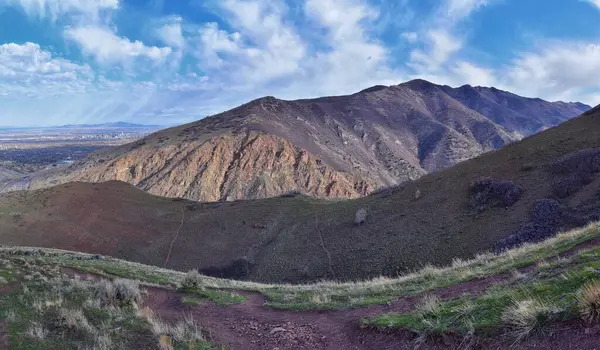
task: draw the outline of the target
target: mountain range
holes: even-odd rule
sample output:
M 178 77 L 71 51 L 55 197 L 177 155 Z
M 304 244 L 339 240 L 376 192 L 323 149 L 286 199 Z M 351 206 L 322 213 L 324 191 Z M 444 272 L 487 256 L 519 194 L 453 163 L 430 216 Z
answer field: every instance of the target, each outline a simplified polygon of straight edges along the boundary
M 493 88 L 465 86 L 454 88 L 438 85 L 422 80 L 415 80 L 395 86 L 376 86 L 351 95 L 291 101 L 268 97 L 255 100 L 226 112 L 192 123 L 156 132 L 138 142 L 98 152 L 90 156 L 88 160 L 73 165 L 66 174 L 53 179 L 52 184 L 74 181 L 97 182 L 116 180 L 127 182 L 156 195 L 210 201 L 262 198 L 297 192 L 320 198 L 354 198 L 366 195 L 378 189 L 411 180 L 499 148 L 577 116 L 592 107 L 579 103 L 549 102 L 535 98 L 527 98 Z M 48 181 L 34 183 L 33 188 L 46 186 Z
M 294 195 L 254 200 L 202 203 L 183 199 L 154 196 L 123 182 L 111 181 L 98 184 L 75 182 L 38 190 L 0 194 L 0 244 L 51 247 L 109 255 L 139 262 L 186 271 L 195 268 L 206 274 L 231 278 L 270 282 L 303 282 L 323 279 L 352 280 L 381 276 L 394 276 L 429 264 L 444 265 L 457 258 L 467 258 L 484 251 L 512 247 L 523 242 L 538 241 L 561 231 L 600 219 L 600 106 L 560 125 L 497 150 L 378 193 L 354 200 L 334 201 Z M 357 221 L 358 212 L 366 214 Z

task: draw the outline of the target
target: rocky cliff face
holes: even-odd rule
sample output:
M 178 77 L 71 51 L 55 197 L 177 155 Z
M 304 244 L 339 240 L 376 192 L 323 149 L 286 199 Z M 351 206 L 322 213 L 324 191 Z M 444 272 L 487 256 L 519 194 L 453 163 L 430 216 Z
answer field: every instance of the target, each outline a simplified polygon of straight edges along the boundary
M 581 104 L 548 102 L 538 99 L 529 99 L 495 89 L 465 86 L 457 89 L 417 80 L 396 86 L 371 88 L 353 95 L 293 101 L 285 101 L 270 97 L 261 98 L 224 113 L 186 125 L 158 132 L 139 142 L 94 154 L 87 161 L 73 166 L 68 175 L 53 178 L 53 183 L 77 180 L 96 182 L 112 180 L 125 181 L 157 195 L 205 201 L 248 199 L 275 196 L 294 191 L 322 198 L 352 198 L 364 195 L 378 188 L 417 178 L 427 173 L 456 164 L 507 144 L 578 115 L 589 107 Z
M 91 182 L 102 182 L 112 180 L 118 180 L 130 183 L 153 194 L 170 197 L 192 198 L 211 201 L 262 198 L 297 191 L 316 197 L 333 198 L 353 198 L 365 195 L 372 191 L 377 184 L 369 179 L 364 179 L 351 173 L 339 172 L 326 165 L 322 161 L 288 141 L 270 134 L 247 130 L 242 130 L 235 134 L 228 133 L 212 137 L 205 142 L 189 141 L 178 144 L 160 145 L 144 145 L 113 160 L 108 161 L 98 160 L 90 167 L 79 169 L 69 175 L 70 179 Z

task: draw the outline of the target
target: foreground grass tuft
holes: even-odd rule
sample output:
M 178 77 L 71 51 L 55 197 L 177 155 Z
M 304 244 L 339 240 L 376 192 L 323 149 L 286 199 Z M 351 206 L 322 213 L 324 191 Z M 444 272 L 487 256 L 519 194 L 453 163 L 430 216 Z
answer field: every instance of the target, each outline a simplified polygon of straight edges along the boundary
M 580 293 L 578 298 L 580 309 L 581 314 L 584 320 L 591 322 L 595 321 L 600 320 L 600 281 L 597 280 L 586 283 L 583 287 Z
M 502 321 L 511 329 L 511 333 L 517 342 L 527 337 L 535 331 L 542 331 L 544 327 L 551 323 L 552 321 L 561 310 L 546 302 L 536 299 L 526 299 L 522 300 L 513 300 L 513 305 L 508 308 L 502 315 Z

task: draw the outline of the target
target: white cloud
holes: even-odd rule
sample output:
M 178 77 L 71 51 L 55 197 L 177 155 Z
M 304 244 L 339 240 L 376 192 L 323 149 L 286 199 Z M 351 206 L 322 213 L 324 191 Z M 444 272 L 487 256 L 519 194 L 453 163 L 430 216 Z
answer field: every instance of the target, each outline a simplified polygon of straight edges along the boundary
M 305 88 L 312 86 L 313 91 L 328 94 L 350 93 L 369 86 L 379 84 L 390 84 L 399 80 L 403 74 L 389 67 L 389 51 L 384 45 L 374 38 L 368 30 L 373 22 L 379 18 L 379 12 L 365 1 L 359 0 L 307 0 L 305 4 L 305 14 L 327 32 L 322 42 L 328 45 L 327 49 L 315 53 L 306 63 L 306 69 L 312 78 Z
M 404 39 L 410 43 L 412 43 L 416 42 L 419 38 L 419 37 L 418 33 L 414 32 L 406 32 L 401 34 Z
M 364 36 L 364 28 L 360 25 L 363 21 L 376 19 L 379 15 L 378 11 L 371 7 L 365 2 L 357 0 L 307 0 L 305 3 L 305 10 L 308 15 L 317 21 L 322 25 L 330 29 L 330 34 L 333 40 L 351 40 L 362 39 Z
M 598 72 L 600 72 L 600 43 L 566 42 L 559 41 L 547 43 L 535 51 L 521 53 L 505 70 L 505 74 L 508 78 L 505 85 L 530 96 L 542 96 L 552 99 L 575 99 L 587 90 L 592 89 L 596 90 L 600 89 L 600 80 L 598 80 Z M 588 101 L 593 104 L 600 101 Z
M 175 16 L 167 19 L 167 23 L 161 25 L 157 32 L 158 38 L 162 40 L 165 44 L 177 49 L 182 49 L 186 44 L 186 40 L 183 35 L 182 26 L 182 18 L 178 16 Z
M 0 5 L 20 6 L 29 16 L 37 16 L 42 18 L 49 17 L 54 20 L 63 15 L 72 14 L 84 15 L 93 19 L 98 18 L 99 13 L 104 10 L 115 10 L 119 8 L 119 0 L 0 0 Z
M 489 4 L 491 0 L 446 0 L 446 4 L 442 7 L 442 11 L 448 20 L 454 21 L 458 21 L 469 16 L 473 12 L 482 7 Z
M 107 28 L 91 25 L 81 27 L 67 28 L 65 31 L 66 38 L 72 40 L 78 44 L 84 54 L 95 58 L 99 63 L 104 64 L 118 63 L 125 64 L 131 63 L 135 58 L 146 58 L 156 63 L 164 61 L 172 52 L 171 47 L 165 47 L 147 46 L 140 41 L 131 41 L 124 37 L 117 36 L 114 32 Z
M 208 23 L 201 29 L 199 41 L 200 45 L 199 58 L 201 58 L 201 69 L 208 68 L 221 67 L 222 72 L 212 71 L 227 79 L 221 73 L 235 75 L 238 82 L 251 85 L 285 77 L 298 71 L 300 62 L 305 57 L 305 45 L 294 30 L 283 22 L 284 13 L 280 3 L 275 1 L 269 2 L 261 0 L 248 1 L 236 0 L 226 0 L 220 3 L 221 9 L 229 16 L 228 21 L 237 31 L 229 32 L 222 29 L 215 23 Z
M 582 0 L 589 3 L 599 8 L 600 10 L 600 0 Z
M 53 58 L 50 52 L 41 49 L 39 45 L 29 42 L 21 45 L 13 43 L 0 45 L 0 91 L 7 95 L 12 92 L 29 96 L 36 96 L 42 93 L 48 94 L 80 92 L 90 85 L 93 74 L 89 66 L 72 62 L 61 58 Z M 52 91 L 59 87 L 60 89 Z
M 422 47 L 417 47 L 410 52 L 408 65 L 413 71 L 412 78 L 425 77 L 431 79 L 436 82 L 451 85 L 476 84 L 490 83 L 494 81 L 492 72 L 469 62 L 461 54 L 465 44 L 464 34 L 459 33 L 456 29 L 459 24 L 479 9 L 489 4 L 495 0 L 444 0 L 438 10 L 434 11 L 433 18 L 424 21 L 419 35 Z
M 450 57 L 462 48 L 462 43 L 459 39 L 452 36 L 449 32 L 442 30 L 432 30 L 426 33 L 426 50 L 416 49 L 411 52 L 408 64 L 410 66 L 419 74 L 425 74 L 437 71 L 441 66 L 447 62 Z

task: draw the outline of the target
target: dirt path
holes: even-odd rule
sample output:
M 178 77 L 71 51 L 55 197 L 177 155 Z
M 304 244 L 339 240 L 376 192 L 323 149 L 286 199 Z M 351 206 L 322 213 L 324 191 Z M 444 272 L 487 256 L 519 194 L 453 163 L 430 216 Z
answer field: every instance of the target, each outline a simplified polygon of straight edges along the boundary
M 163 289 L 150 289 L 150 296 L 146 303 L 160 317 L 175 322 L 185 314 L 191 314 L 209 332 L 214 340 L 233 349 L 415 349 L 414 336 L 410 331 L 395 331 L 387 333 L 371 329 L 361 329 L 359 322 L 361 318 L 389 312 L 410 312 L 423 296 L 405 297 L 384 305 L 376 305 L 358 309 L 330 311 L 316 311 L 296 312 L 270 309 L 264 307 L 265 297 L 256 293 L 239 292 L 248 297 L 248 301 L 242 304 L 228 307 L 220 307 L 208 302 L 198 306 L 185 305 L 181 300 L 184 295 Z M 514 347 L 520 349 L 600 349 L 597 338 L 600 333 L 600 326 L 589 328 L 582 324 L 577 322 L 564 326 L 560 326 L 541 337 L 534 337 Z M 466 293 L 474 297 L 484 294 L 490 286 L 506 281 L 513 276 L 509 273 L 504 273 L 459 284 L 429 292 L 444 300 L 451 299 Z M 491 349 L 504 349 L 511 343 L 505 339 L 486 339 L 477 344 L 467 344 L 460 336 L 445 336 L 428 343 L 422 348 L 431 349 L 440 349 L 468 347 Z M 582 244 L 558 256 L 567 257 L 585 249 L 600 245 L 600 237 Z M 532 265 L 518 270 L 522 273 L 531 272 L 536 267 Z M 552 256 L 548 261 L 557 259 Z
M 413 337 L 408 333 L 400 336 L 396 333 L 385 333 L 361 328 L 359 321 L 364 317 L 390 312 L 407 312 L 413 310 L 422 297 L 406 297 L 384 305 L 376 305 L 358 309 L 350 309 L 331 311 L 310 311 L 300 312 L 277 310 L 264 307 L 265 300 L 262 295 L 255 293 L 239 292 L 249 297 L 246 303 L 227 307 L 220 307 L 209 302 L 196 306 L 184 304 L 181 300 L 186 295 L 169 290 L 157 288 L 151 288 L 144 306 L 150 307 L 159 317 L 174 322 L 178 321 L 186 314 L 190 314 L 206 329 L 217 343 L 228 345 L 231 349 L 414 349 Z M 452 298 L 464 293 L 475 296 L 483 294 L 488 287 L 505 279 L 502 275 L 486 278 L 441 289 L 432 293 L 444 299 Z M 432 349 L 446 349 L 450 346 L 461 344 L 458 339 L 448 338 L 427 346 Z
M 404 297 L 384 305 L 375 305 L 357 309 L 348 309 L 332 311 L 308 311 L 300 312 L 270 309 L 264 306 L 265 298 L 262 294 L 247 292 L 237 292 L 248 297 L 246 302 L 238 305 L 222 307 L 208 301 L 198 305 L 190 305 L 182 303 L 182 298 L 189 295 L 169 289 L 148 287 L 149 294 L 143 305 L 153 310 L 156 315 L 165 320 L 175 323 L 189 314 L 209 333 L 212 340 L 234 349 L 415 349 L 414 333 L 404 330 L 387 330 L 363 329 L 360 325 L 361 318 L 391 312 L 408 312 L 414 309 L 423 296 Z M 533 337 L 515 347 L 517 349 L 599 349 L 600 325 L 590 327 L 580 322 L 573 322 L 568 324 L 560 325 L 555 329 L 540 336 Z M 454 298 L 466 293 L 474 297 L 484 294 L 489 287 L 512 278 L 510 272 L 470 281 L 433 291 L 426 294 L 433 294 L 444 300 Z M 482 339 L 476 344 L 466 344 L 461 336 L 447 335 L 426 343 L 421 349 L 456 349 L 461 348 L 504 349 L 511 345 L 508 339 Z M 570 251 L 559 255 L 564 258 L 584 249 L 600 245 L 600 238 L 579 245 Z M 63 269 L 67 274 L 85 276 L 89 275 L 72 269 Z M 523 273 L 531 272 L 536 266 L 532 265 L 518 270 Z M 0 324 L 0 337 L 2 333 L 2 324 Z

